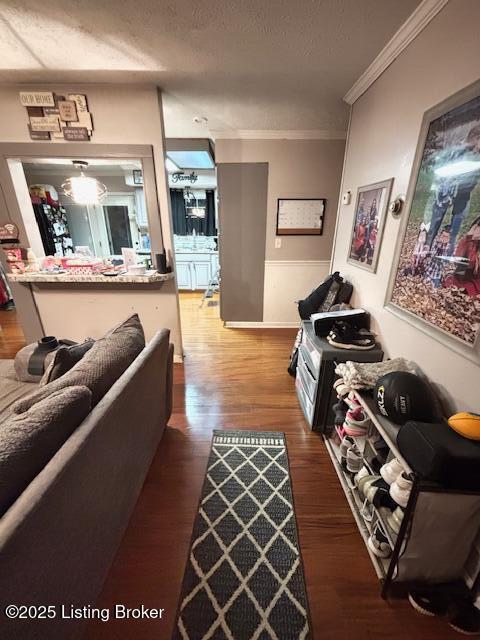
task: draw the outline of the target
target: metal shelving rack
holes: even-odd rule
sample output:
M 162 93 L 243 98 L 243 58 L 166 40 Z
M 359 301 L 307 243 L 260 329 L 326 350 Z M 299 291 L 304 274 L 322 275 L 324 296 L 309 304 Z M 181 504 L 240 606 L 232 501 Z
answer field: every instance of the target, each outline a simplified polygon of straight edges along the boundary
M 365 545 L 377 576 L 382 584 L 381 596 L 385 598 L 390 595 L 403 594 L 411 587 L 425 584 L 428 580 L 398 580 L 398 568 L 409 543 L 418 499 L 421 494 L 454 494 L 460 496 L 476 496 L 478 500 L 478 526 L 480 531 L 480 493 L 460 490 L 450 491 L 440 486 L 423 480 L 412 471 L 398 449 L 396 443 L 397 426 L 375 412 L 373 399 L 365 393 L 355 392 L 356 397 L 371 420 L 375 430 L 384 440 L 390 451 L 388 458 L 396 457 L 408 472 L 412 473 L 413 484 L 408 503 L 404 511 L 404 517 L 397 535 L 389 526 L 385 517 L 387 510 L 370 507 L 374 513 L 374 519 L 370 523 L 362 512 L 365 505 L 347 475 L 341 467 L 339 447 L 327 433 L 323 436 L 326 447 Z M 367 542 L 376 521 L 380 523 L 389 541 L 392 551 L 391 556 L 386 559 L 378 558 L 370 549 Z M 354 438 L 361 451 L 372 438 Z M 480 571 L 477 571 L 476 579 L 470 589 L 475 591 Z M 456 579 L 465 579 L 465 572 Z

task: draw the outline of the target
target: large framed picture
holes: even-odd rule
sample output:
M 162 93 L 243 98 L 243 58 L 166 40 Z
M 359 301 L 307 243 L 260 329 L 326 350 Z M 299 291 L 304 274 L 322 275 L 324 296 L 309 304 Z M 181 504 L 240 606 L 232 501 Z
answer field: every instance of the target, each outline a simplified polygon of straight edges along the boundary
M 424 327 L 437 338 L 451 345 L 461 343 L 472 350 L 477 343 L 480 321 L 480 83 L 476 83 L 426 112 L 423 121 L 407 196 L 405 213 L 387 295 L 387 306 L 410 318 L 420 328 Z
M 394 178 L 359 188 L 357 196 L 348 257 L 349 262 L 375 273 L 376 271 L 389 199 Z

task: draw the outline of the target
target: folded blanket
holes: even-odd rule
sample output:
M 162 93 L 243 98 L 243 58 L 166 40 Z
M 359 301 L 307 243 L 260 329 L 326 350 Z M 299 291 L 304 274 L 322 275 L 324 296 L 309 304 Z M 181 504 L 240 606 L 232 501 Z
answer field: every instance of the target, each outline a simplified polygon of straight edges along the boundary
M 400 357 L 381 362 L 367 363 L 361 363 L 349 361 L 337 365 L 335 370 L 336 374 L 342 377 L 345 385 L 351 389 L 374 388 L 377 381 L 381 376 L 394 371 L 406 371 L 416 373 L 417 367 L 415 363 Z

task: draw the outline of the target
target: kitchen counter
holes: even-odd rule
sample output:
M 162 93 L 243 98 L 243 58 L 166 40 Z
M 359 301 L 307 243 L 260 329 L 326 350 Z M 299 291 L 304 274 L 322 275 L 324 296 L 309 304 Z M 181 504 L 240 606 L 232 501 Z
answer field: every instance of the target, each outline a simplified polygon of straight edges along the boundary
M 129 284 L 152 284 L 161 283 L 174 278 L 174 274 L 170 273 L 164 274 L 156 273 L 149 275 L 134 275 L 126 274 L 114 276 L 107 276 L 99 274 L 89 274 L 85 275 L 64 273 L 36 273 L 8 274 L 8 279 L 13 282 L 29 284 L 54 283 L 86 283 L 99 284 L 103 283 L 108 284 L 124 283 Z

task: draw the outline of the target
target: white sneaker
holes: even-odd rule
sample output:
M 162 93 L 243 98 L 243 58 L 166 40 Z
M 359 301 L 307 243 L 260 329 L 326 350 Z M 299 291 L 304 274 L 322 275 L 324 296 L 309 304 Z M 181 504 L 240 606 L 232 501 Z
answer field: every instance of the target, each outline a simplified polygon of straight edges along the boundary
M 392 550 L 389 543 L 387 538 L 378 525 L 372 534 L 368 539 L 368 545 L 371 551 L 377 556 L 381 558 L 387 558 L 391 556 Z
M 397 458 L 394 458 L 381 467 L 380 472 L 381 475 L 386 482 L 391 485 L 398 477 L 404 470 L 403 466 L 400 463 Z
M 363 457 L 356 445 L 355 445 L 348 449 L 346 458 L 346 462 L 347 470 L 353 473 L 358 473 L 361 469 L 363 465 Z
M 354 478 L 354 483 L 356 487 L 358 487 L 360 480 L 365 477 L 371 474 L 370 473 L 370 472 L 366 466 L 363 466 L 358 473 L 357 472 Z
M 397 504 L 404 508 L 406 508 L 410 495 L 413 483 L 409 476 L 406 472 L 402 472 L 390 486 L 390 494 Z
M 392 513 L 387 516 L 387 522 L 391 529 L 398 535 L 402 521 L 404 516 L 404 512 L 401 507 L 397 507 Z

